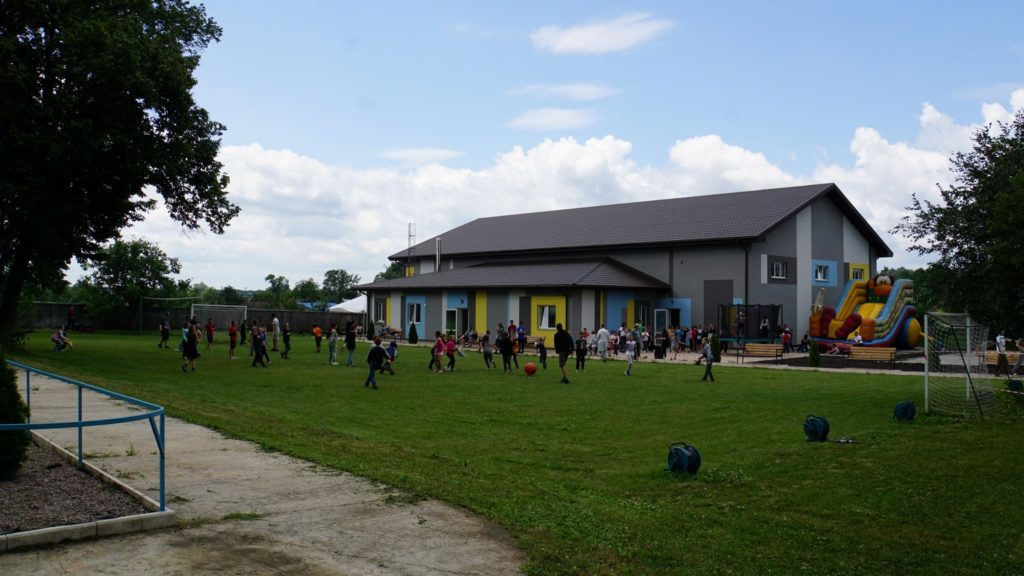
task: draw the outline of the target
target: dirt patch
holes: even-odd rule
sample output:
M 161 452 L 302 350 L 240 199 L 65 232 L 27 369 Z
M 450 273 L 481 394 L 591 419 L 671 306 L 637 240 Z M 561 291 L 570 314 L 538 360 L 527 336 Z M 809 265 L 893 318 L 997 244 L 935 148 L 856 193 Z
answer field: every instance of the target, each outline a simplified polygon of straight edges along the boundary
M 47 448 L 38 446 L 33 442 L 28 446 L 27 459 L 13 479 L 0 481 L 0 534 L 5 534 L 58 526 L 83 523 L 149 512 L 139 501 L 115 487 L 84 471 L 79 470 L 56 452 Z

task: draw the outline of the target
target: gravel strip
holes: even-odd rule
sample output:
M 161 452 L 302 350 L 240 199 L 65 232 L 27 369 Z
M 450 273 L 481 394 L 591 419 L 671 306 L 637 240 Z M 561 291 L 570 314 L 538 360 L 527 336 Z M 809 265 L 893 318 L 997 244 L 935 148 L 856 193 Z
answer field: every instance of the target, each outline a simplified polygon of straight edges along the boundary
M 141 503 L 131 496 L 84 471 L 79 470 L 54 451 L 30 443 L 27 453 L 27 459 L 13 479 L 0 482 L 0 534 L 5 534 L 51 527 L 83 523 L 149 512 Z

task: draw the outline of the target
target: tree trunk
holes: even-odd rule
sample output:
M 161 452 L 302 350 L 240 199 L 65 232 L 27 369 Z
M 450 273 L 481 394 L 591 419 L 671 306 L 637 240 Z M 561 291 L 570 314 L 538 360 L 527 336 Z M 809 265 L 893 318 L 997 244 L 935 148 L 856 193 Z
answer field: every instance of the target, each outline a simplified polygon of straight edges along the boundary
M 0 298 L 0 349 L 5 349 L 9 347 L 13 335 L 17 327 L 17 317 L 19 304 L 27 270 L 27 259 L 18 252 L 7 270 L 7 278 L 3 285 L 3 292 Z

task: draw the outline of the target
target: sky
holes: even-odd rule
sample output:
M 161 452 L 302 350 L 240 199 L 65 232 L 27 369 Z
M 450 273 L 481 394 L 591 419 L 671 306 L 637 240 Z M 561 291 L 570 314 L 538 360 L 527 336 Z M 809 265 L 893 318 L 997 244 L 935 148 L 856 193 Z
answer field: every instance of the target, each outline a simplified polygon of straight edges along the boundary
M 219 156 L 230 179 L 229 197 L 242 211 L 223 235 L 184 230 L 159 209 L 121 234 L 154 242 L 182 264 L 182 277 L 214 287 L 267 288 L 266 275 L 321 282 L 327 270 L 342 268 L 367 282 L 389 265 L 387 257 L 408 247 L 411 223 L 418 243 L 479 217 L 834 181 L 895 252 L 879 266 L 923 266 L 928 261 L 908 251 L 909 241 L 891 233 L 913 199 L 938 200 L 938 187 L 954 183 L 949 160 L 954 152 L 970 150 L 974 133 L 1024 107 L 1024 1 L 771 1 L 557 2 L 214 0 L 204 3 L 208 14 L 223 28 L 222 38 L 203 52 L 194 92 L 198 103 L 226 127 Z M 594 230 L 596 242 L 615 230 L 612 222 L 607 231 Z M 72 282 L 83 274 L 76 264 L 68 275 Z

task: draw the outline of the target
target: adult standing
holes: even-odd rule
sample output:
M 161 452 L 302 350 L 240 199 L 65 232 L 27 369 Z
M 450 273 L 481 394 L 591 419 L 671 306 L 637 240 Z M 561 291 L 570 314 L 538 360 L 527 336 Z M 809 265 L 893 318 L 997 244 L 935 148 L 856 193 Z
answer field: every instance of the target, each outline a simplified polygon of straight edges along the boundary
M 354 367 L 353 356 L 356 349 L 356 335 L 350 324 L 346 331 L 344 340 L 346 349 L 348 353 L 347 364 L 348 367 Z
M 597 333 L 597 347 L 598 353 L 602 362 L 607 362 L 607 355 L 609 339 L 610 335 L 604 324 L 601 324 L 600 328 Z
M 1006 352 L 1006 340 L 1004 331 L 1000 331 L 995 340 L 996 350 L 998 357 L 994 375 L 998 376 L 1001 370 L 1008 376 L 1010 372 Z
M 573 353 L 574 347 L 574 343 L 570 334 L 564 329 L 562 323 L 556 324 L 556 333 L 554 336 L 554 346 L 559 358 L 559 365 L 562 375 L 561 383 L 566 384 L 570 382 L 568 378 L 565 366 L 569 357 Z
M 703 341 L 703 356 L 706 368 L 702 381 L 707 381 L 709 378 L 711 382 L 715 381 L 712 371 L 712 366 L 714 362 L 714 357 L 711 344 L 709 339 L 706 337 Z
M 281 326 L 280 321 L 277 317 L 276 314 L 272 314 L 272 320 L 271 322 L 273 334 L 273 351 L 278 351 L 278 341 L 281 335 Z

